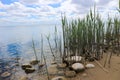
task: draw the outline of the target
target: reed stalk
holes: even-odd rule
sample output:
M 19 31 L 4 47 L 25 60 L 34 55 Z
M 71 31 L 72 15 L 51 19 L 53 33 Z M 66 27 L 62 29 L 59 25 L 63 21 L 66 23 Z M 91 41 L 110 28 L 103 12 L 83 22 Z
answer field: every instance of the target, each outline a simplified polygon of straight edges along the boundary
M 43 39 L 41 34 L 41 51 L 42 49 L 41 54 L 42 55 L 45 63 L 45 67 L 47 72 L 47 76 L 48 80 L 50 80 L 48 70 L 46 60 L 46 58 L 44 54 L 43 47 Z
M 47 36 L 46 36 L 50 49 L 51 52 L 54 59 L 53 59 L 55 62 L 55 56 L 51 45 L 50 40 L 50 35 L 49 35 Z
M 35 44 L 33 38 L 32 39 L 32 46 L 34 53 L 36 61 L 37 60 L 38 60 L 36 51 L 35 46 Z

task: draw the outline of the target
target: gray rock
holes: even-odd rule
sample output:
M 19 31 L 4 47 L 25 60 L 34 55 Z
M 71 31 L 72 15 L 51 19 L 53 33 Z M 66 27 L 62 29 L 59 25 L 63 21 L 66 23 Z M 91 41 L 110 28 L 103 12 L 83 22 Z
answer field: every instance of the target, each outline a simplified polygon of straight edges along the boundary
M 21 66 L 24 71 L 26 68 L 31 68 L 33 67 L 29 64 L 24 64 Z
M 7 72 L 2 73 L 1 76 L 1 77 L 5 78 L 10 76 L 12 74 L 10 73 L 6 71 Z
M 18 80 L 29 80 L 29 78 L 25 76 L 23 76 Z
M 29 64 L 34 65 L 36 65 L 41 61 L 37 60 L 33 60 L 29 62 L 31 63 Z
M 73 70 L 75 70 L 77 72 L 84 71 L 85 69 L 84 65 L 80 63 L 74 63 L 72 66 Z
M 74 71 L 66 71 L 65 74 L 65 76 L 71 78 L 76 76 L 76 72 Z
M 36 70 L 33 68 L 26 68 L 25 71 L 26 74 L 32 73 Z
M 89 64 L 91 63 L 85 65 L 87 66 L 84 67 L 89 68 L 94 68 L 96 66 L 93 64 Z
M 67 65 L 68 64 L 62 63 L 60 64 L 58 64 L 57 68 L 60 69 L 65 69 Z

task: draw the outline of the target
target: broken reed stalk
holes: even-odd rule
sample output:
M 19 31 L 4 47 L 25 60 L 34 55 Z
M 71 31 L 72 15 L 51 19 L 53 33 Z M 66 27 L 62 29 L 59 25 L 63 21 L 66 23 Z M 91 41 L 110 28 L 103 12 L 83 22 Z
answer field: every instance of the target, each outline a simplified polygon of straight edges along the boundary
M 35 46 L 35 44 L 33 38 L 32 39 L 32 47 L 34 51 L 34 53 L 36 60 L 38 60 L 36 51 Z
M 110 72 L 102 66 L 99 62 L 95 60 L 95 62 L 99 65 L 101 69 L 107 73 Z
M 55 56 L 51 45 L 50 40 L 50 35 L 49 35 L 47 36 L 46 36 L 50 49 L 51 52 L 54 59 L 53 59 L 55 62 Z
M 50 80 L 48 70 L 46 60 L 46 58 L 44 54 L 43 47 L 43 39 L 41 34 L 41 57 L 42 55 L 45 63 L 45 67 L 47 72 L 47 76 L 48 80 Z

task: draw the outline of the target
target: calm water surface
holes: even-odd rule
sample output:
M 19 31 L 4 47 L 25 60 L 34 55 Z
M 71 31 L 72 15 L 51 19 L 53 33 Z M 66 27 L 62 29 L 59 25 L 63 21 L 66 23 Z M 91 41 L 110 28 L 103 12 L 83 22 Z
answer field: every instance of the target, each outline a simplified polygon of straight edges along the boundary
M 53 49 L 54 47 L 54 37 L 55 27 L 51 25 L 51 26 L 49 25 L 45 25 L 47 26 L 36 26 L 32 27 L 34 26 L 20 27 L 9 27 L 11 26 L 5 27 L 0 27 L 0 38 L 1 36 L 0 40 L 0 80 L 10 80 L 9 78 L 7 79 L 8 78 L 3 79 L 1 76 L 1 74 L 5 72 L 6 71 L 11 72 L 10 69 L 6 69 L 6 66 L 10 66 L 15 63 L 15 61 L 11 59 L 18 57 L 20 57 L 20 64 L 28 62 L 27 63 L 32 59 L 36 59 L 35 58 L 32 46 L 32 37 L 34 40 L 36 49 L 38 58 L 40 59 L 40 48 L 41 42 L 40 44 L 41 38 L 41 34 L 43 35 L 44 45 L 44 53 L 47 53 L 45 54 L 50 55 L 50 50 L 48 46 L 48 43 L 46 39 L 46 36 L 50 34 L 50 40 L 52 44 Z M 60 35 L 62 30 L 60 26 L 57 26 L 58 34 L 59 35 Z

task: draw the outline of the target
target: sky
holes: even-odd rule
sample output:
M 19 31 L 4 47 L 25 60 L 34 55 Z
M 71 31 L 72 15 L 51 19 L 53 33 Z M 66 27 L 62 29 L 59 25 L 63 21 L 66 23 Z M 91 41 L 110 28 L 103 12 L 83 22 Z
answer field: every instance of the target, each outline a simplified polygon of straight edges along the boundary
M 82 18 L 89 12 L 90 8 L 93 9 L 94 5 L 95 3 L 96 5 L 97 12 L 101 14 L 102 18 L 107 18 L 108 14 L 112 17 L 116 16 L 114 15 L 119 15 L 119 14 L 116 10 L 118 7 L 118 0 L 0 0 L 0 26 L 32 26 L 49 25 L 53 25 L 60 24 L 61 22 L 61 13 L 65 13 L 68 19 L 81 18 Z

